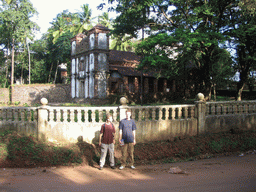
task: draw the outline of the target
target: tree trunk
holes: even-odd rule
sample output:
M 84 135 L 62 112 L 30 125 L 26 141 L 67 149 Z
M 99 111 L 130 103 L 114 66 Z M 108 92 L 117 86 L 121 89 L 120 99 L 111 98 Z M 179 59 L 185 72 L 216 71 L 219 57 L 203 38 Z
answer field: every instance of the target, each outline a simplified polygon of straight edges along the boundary
M 10 47 L 8 42 L 7 55 L 6 60 L 7 60 L 6 64 L 5 68 L 6 66 L 6 78 L 4 88 L 8 87 L 7 86 L 8 80 L 9 80 L 8 73 L 9 73 L 8 69 L 8 65 L 9 55 L 8 57 L 9 53 Z
M 237 85 L 237 90 L 236 99 L 237 101 L 241 101 L 242 100 L 241 97 L 242 99 L 242 94 L 245 84 L 245 82 L 241 81 L 243 80 L 240 80 Z
M 240 73 L 240 80 L 237 84 L 237 90 L 236 99 L 237 101 L 241 101 L 242 97 L 242 92 L 246 83 L 248 82 L 249 76 L 249 69 L 248 64 L 247 66 L 243 68 L 243 69 Z
M 11 69 L 11 87 L 14 83 L 14 56 L 15 52 L 14 39 L 13 40 L 12 50 L 12 54 Z
M 48 83 L 50 83 L 51 75 L 53 64 L 51 64 L 51 66 L 48 78 Z
M 30 64 L 31 66 L 30 59 L 30 52 L 29 45 L 27 41 L 27 37 L 26 40 L 26 41 L 28 53 L 29 65 L 29 85 L 31 82 L 31 73 Z
M 59 60 L 56 67 L 55 75 L 53 84 L 54 83 L 55 85 L 56 81 L 57 75 L 58 70 Z

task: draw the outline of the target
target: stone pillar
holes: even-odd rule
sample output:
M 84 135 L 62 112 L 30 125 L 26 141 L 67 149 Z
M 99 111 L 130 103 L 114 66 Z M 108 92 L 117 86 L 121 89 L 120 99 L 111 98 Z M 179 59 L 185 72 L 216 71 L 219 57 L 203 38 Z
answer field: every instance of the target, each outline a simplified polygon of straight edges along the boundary
M 148 78 L 145 78 L 144 81 L 144 93 L 148 93 L 149 91 L 149 87 Z
M 197 124 L 197 131 L 198 135 L 201 134 L 205 133 L 206 132 L 205 128 L 206 114 L 205 116 L 206 112 L 206 104 L 204 99 L 204 95 L 202 93 L 198 93 L 197 97 L 197 101 L 195 101 L 196 106 Z
M 176 92 L 176 85 L 175 80 L 172 80 L 172 90 L 170 91 L 175 92 Z
M 128 78 L 126 75 L 124 78 L 123 76 L 124 86 L 124 91 L 128 93 L 129 93 L 129 87 L 128 82 Z
M 48 112 L 47 108 L 48 100 L 46 98 L 42 98 L 41 101 L 42 106 L 39 108 L 38 109 L 38 135 L 37 133 L 38 140 L 45 141 L 47 140 L 47 128 L 48 116 Z
M 166 93 L 167 91 L 167 80 L 165 78 L 163 81 L 163 92 Z
M 157 93 L 158 91 L 158 79 L 154 79 L 154 93 Z
M 126 118 L 126 109 L 128 108 L 127 103 L 128 102 L 126 98 L 125 97 L 121 97 L 123 98 L 120 98 L 120 102 L 121 106 L 119 106 L 120 112 L 120 122 L 121 120 Z
M 135 93 L 139 93 L 140 89 L 139 91 L 139 81 L 138 77 L 135 77 L 134 82 L 135 89 Z

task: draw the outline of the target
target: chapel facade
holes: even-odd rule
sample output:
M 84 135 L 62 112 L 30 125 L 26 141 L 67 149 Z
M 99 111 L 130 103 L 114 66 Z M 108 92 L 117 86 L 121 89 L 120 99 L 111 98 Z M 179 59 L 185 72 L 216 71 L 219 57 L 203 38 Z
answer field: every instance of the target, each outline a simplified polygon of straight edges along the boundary
M 71 57 L 71 98 L 100 99 L 104 99 L 113 94 L 118 94 L 125 95 L 133 100 L 138 100 L 141 94 L 149 96 L 155 97 L 157 93 L 165 94 L 171 91 L 175 91 L 175 85 L 173 81 L 164 78 L 156 79 L 153 73 L 149 72 L 145 73 L 138 70 L 136 68 L 140 61 L 140 57 L 132 52 L 109 50 L 109 37 L 107 34 L 111 31 L 102 25 L 98 24 L 88 31 L 87 35 L 83 34 L 79 34 L 71 39 L 72 48 Z

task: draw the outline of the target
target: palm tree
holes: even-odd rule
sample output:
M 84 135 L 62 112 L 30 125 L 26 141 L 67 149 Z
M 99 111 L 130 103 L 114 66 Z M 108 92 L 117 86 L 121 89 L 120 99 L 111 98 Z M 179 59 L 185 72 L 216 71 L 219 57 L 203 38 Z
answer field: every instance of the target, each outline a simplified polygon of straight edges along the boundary
M 108 12 L 104 12 L 101 16 L 98 16 L 98 23 L 103 25 L 104 26 L 109 28 L 110 30 L 112 27 L 112 19 L 109 18 L 109 16 Z
M 83 4 L 81 7 L 82 11 L 75 14 L 76 16 L 75 23 L 72 30 L 75 34 L 80 33 L 82 33 L 92 28 L 93 27 L 92 23 L 93 24 L 92 20 L 96 18 L 92 18 L 92 10 L 90 9 L 88 4 Z

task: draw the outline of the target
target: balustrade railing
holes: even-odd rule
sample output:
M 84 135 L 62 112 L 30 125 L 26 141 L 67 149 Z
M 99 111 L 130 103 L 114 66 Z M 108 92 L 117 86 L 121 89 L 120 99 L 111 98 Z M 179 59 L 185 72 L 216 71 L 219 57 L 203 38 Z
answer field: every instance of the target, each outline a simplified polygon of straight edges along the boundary
M 212 115 L 225 115 L 236 114 L 240 114 L 255 113 L 256 111 L 256 105 L 255 101 L 226 101 L 224 102 L 207 102 L 206 105 L 206 114 L 207 116 Z
M 152 121 L 163 120 L 170 120 L 185 119 L 194 118 L 195 116 L 195 105 L 165 105 L 163 106 L 144 106 L 146 107 L 140 106 L 135 106 L 129 107 L 132 111 L 132 118 L 136 120 L 137 121 L 149 121 L 154 120 Z
M 33 121 L 37 121 L 38 117 L 38 108 L 36 107 L 0 107 L 0 119 L 1 121 L 18 122 L 29 121 L 27 122 Z
M 101 123 L 106 121 L 106 114 L 110 113 L 113 117 L 113 121 L 119 121 L 119 116 L 120 118 L 118 107 L 48 107 L 48 121 L 51 122 L 51 121 L 58 122 L 67 122 L 88 123 Z

